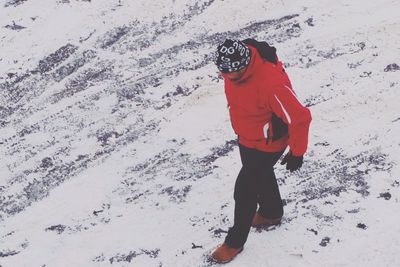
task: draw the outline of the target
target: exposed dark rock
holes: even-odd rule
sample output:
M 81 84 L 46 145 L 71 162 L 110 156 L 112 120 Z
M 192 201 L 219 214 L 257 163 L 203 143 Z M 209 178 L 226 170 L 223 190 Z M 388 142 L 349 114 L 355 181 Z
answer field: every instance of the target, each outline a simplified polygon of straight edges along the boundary
M 307 228 L 308 231 L 312 232 L 316 235 L 318 235 L 318 231 L 315 230 L 311 228 Z
M 9 0 L 5 3 L 4 7 L 8 7 L 13 6 L 15 7 L 22 4 L 27 1 L 29 0 Z
M 391 198 L 391 194 L 388 192 L 384 192 L 386 193 L 380 193 L 379 197 L 382 198 L 384 198 L 386 200 L 390 200 Z
M 160 249 L 156 249 L 152 250 L 141 249 L 140 251 L 132 251 L 127 254 L 118 254 L 110 258 L 109 261 L 112 264 L 116 262 L 132 262 L 134 258 L 135 258 L 142 255 L 146 255 L 151 258 L 157 258 L 160 252 Z M 98 261 L 104 258 L 99 256 L 94 259 Z
M 97 135 L 97 139 L 101 144 L 102 146 L 106 146 L 109 142 L 109 139 L 112 138 L 118 138 L 123 134 L 120 134 L 114 131 L 109 132 L 100 133 Z
M 358 45 L 357 46 L 362 50 L 364 50 L 366 46 L 365 42 L 360 42 L 356 44 Z
M 347 65 L 350 69 L 354 69 L 362 65 L 362 64 L 364 60 L 361 60 L 361 61 L 354 63 L 347 63 Z
M 17 25 L 13 20 L 13 24 L 11 25 L 7 25 L 3 27 L 9 29 L 19 31 L 26 28 L 26 27 L 19 25 Z
M 227 141 L 226 141 L 224 145 L 220 147 L 215 147 L 211 149 L 213 153 L 201 159 L 199 161 L 205 165 L 207 165 L 214 162 L 214 161 L 220 157 L 224 156 L 231 152 L 237 145 L 237 140 L 235 139 Z
M 70 63 L 64 65 L 55 70 L 53 74 L 52 75 L 54 79 L 58 82 L 59 82 L 68 76 L 75 72 L 82 67 L 88 62 L 91 60 L 96 57 L 97 53 L 95 51 L 91 50 L 87 50 L 82 53 L 79 57 L 75 59 Z
M 199 246 L 194 244 L 193 242 L 192 245 L 192 249 L 203 248 L 203 246 Z
M 66 226 L 62 225 L 58 224 L 60 225 L 57 225 L 51 226 L 45 229 L 45 231 L 54 231 L 58 233 L 56 234 L 60 234 L 63 233 L 66 228 Z
M 323 247 L 326 247 L 330 242 L 330 238 L 328 237 L 324 237 L 321 241 L 319 245 Z
M 130 31 L 130 27 L 122 26 L 124 27 L 119 27 L 114 29 L 110 31 L 100 40 L 99 40 L 101 49 L 105 49 L 108 48 L 117 42 Z
M 367 151 L 353 157 L 348 158 L 339 150 L 335 150 L 330 155 L 334 155 L 335 159 L 328 161 L 309 162 L 307 169 L 301 169 L 298 171 L 300 177 L 308 177 L 299 181 L 298 185 L 305 183 L 306 185 L 301 194 L 307 198 L 302 200 L 303 203 L 313 199 L 320 199 L 331 195 L 336 196 L 340 196 L 341 192 L 346 192 L 351 189 L 365 197 L 369 195 L 369 186 L 366 180 L 366 176 L 369 172 L 379 170 L 389 170 L 393 167 L 392 163 L 386 161 L 387 155 L 383 154 L 378 151 Z M 366 164 L 366 170 L 361 170 L 357 167 L 362 163 Z
M 368 71 L 364 71 L 363 73 L 359 75 L 359 76 L 363 78 L 370 77 L 371 77 L 372 72 Z
M 387 65 L 384 70 L 385 72 L 389 72 L 389 71 L 391 72 L 400 70 L 399 64 L 398 66 L 396 63 L 392 63 L 392 64 Z
M 314 22 L 312 17 L 310 18 L 309 18 L 304 22 L 307 24 L 312 27 L 315 26 Z
M 170 199 L 171 200 L 179 203 L 184 202 L 186 197 L 192 186 L 190 185 L 188 185 L 180 189 L 174 189 L 174 187 L 170 186 L 166 188 L 162 189 L 161 194 L 165 194 L 169 195 Z
M 39 72 L 39 73 L 43 74 L 53 69 L 62 62 L 64 61 L 72 55 L 78 48 L 78 47 L 71 44 L 66 44 L 68 45 L 63 46 L 60 48 L 55 52 L 51 54 L 42 60 L 40 60 L 37 69 L 34 70 L 30 73 L 35 74 Z
M 13 251 L 7 250 L 9 251 L 0 251 L 0 257 L 7 257 L 16 255 L 20 253 L 20 251 Z
M 343 52 L 338 48 L 334 47 L 336 48 L 331 48 L 330 50 L 324 51 L 319 51 L 316 55 L 325 59 L 333 59 L 337 57 L 341 56 L 345 54 L 345 52 Z
M 315 144 L 315 146 L 329 146 L 329 143 L 325 141 L 324 142 L 320 142 Z
M 183 87 L 182 87 L 178 85 L 176 88 L 177 89 L 173 92 L 170 92 L 163 96 L 162 98 L 168 97 L 172 97 L 180 95 L 181 96 L 187 96 L 189 95 L 198 88 L 201 86 L 197 85 L 193 86 L 193 88 Z
M 101 67 L 101 63 L 99 67 L 94 69 L 90 68 L 85 70 L 75 77 L 67 81 L 64 90 L 53 95 L 50 100 L 53 105 L 64 99 L 72 96 L 87 89 L 92 86 L 96 83 L 103 81 L 112 77 L 112 72 L 109 68 L 105 67 Z
M 314 95 L 308 98 L 304 101 L 304 105 L 307 107 L 311 107 L 316 105 L 319 104 L 323 103 L 331 99 L 332 99 L 332 97 L 319 93 L 320 94 Z
M 360 210 L 360 208 L 355 209 L 349 210 L 347 212 L 351 214 L 354 214 L 359 212 Z
M 131 262 L 133 258 L 137 257 L 137 256 L 142 254 L 135 251 L 132 252 L 127 253 L 129 254 L 118 254 L 115 256 L 109 259 L 109 261 L 112 265 L 115 262 Z
M 229 232 L 227 231 L 219 228 L 214 230 L 213 229 L 213 234 L 214 236 L 219 238 L 220 236 L 221 238 L 222 234 L 226 234 Z
M 52 159 L 48 157 L 47 157 L 43 159 L 42 160 L 42 161 L 40 165 L 40 167 L 45 169 L 53 167 L 54 164 L 53 163 Z
M 104 210 L 100 210 L 96 211 L 97 210 L 93 211 L 93 215 L 98 216 L 98 214 L 104 212 Z
M 160 250 L 161 249 L 148 250 L 144 249 L 140 250 L 144 253 L 143 254 L 147 255 L 151 258 L 157 258 L 159 254 Z
M 358 223 L 357 225 L 357 229 L 358 228 L 365 230 L 367 229 L 367 226 L 366 225 L 362 223 Z

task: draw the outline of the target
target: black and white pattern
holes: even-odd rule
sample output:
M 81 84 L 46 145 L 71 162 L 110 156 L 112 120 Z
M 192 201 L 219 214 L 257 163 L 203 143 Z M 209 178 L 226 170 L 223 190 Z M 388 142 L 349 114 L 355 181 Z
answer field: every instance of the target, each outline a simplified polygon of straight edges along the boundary
M 239 40 L 226 39 L 222 44 L 218 45 L 217 50 L 215 57 L 215 63 L 220 71 L 225 73 L 226 72 L 233 72 L 238 71 L 246 67 L 249 63 L 251 58 L 251 54 L 250 50 L 244 43 Z

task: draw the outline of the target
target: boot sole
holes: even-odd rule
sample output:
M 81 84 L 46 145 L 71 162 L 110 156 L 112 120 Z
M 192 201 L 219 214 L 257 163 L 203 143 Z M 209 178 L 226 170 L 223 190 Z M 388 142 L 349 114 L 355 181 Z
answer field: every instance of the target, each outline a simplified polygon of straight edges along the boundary
M 211 257 L 211 261 L 215 263 L 221 264 L 225 264 L 230 262 L 238 255 L 243 251 L 243 246 L 240 250 L 235 256 L 228 260 L 224 261 L 218 261 Z

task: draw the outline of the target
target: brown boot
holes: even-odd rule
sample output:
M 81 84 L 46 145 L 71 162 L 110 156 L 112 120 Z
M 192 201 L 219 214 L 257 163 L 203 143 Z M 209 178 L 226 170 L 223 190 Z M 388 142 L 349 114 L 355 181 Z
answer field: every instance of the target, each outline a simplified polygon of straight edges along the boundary
M 211 256 L 214 261 L 218 263 L 226 263 L 231 261 L 237 255 L 243 250 L 243 247 L 239 248 L 233 248 L 224 243 L 223 244 L 216 248 L 214 251 Z
M 254 216 L 252 221 L 252 225 L 253 227 L 262 226 L 271 226 L 280 224 L 281 220 L 281 218 L 277 218 L 273 219 L 266 218 L 262 216 L 257 212 L 256 212 Z

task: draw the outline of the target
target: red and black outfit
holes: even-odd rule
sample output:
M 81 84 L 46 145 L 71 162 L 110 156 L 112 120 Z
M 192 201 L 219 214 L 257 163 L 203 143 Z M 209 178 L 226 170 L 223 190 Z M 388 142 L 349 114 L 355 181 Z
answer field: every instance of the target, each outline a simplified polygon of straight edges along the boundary
M 232 81 L 224 76 L 226 95 L 232 126 L 238 138 L 242 167 L 236 181 L 234 194 L 235 204 L 235 212 L 234 225 L 229 231 L 224 243 L 234 248 L 242 247 L 247 239 L 253 217 L 259 204 L 259 213 L 266 218 L 280 218 L 283 214 L 283 205 L 273 167 L 288 146 L 292 155 L 301 157 L 307 149 L 309 127 L 311 120 L 310 111 L 299 102 L 293 90 L 290 82 L 281 62 L 276 59 L 275 63 L 263 59 L 255 47 L 248 45 L 251 52 L 251 59 L 244 74 L 239 81 Z

